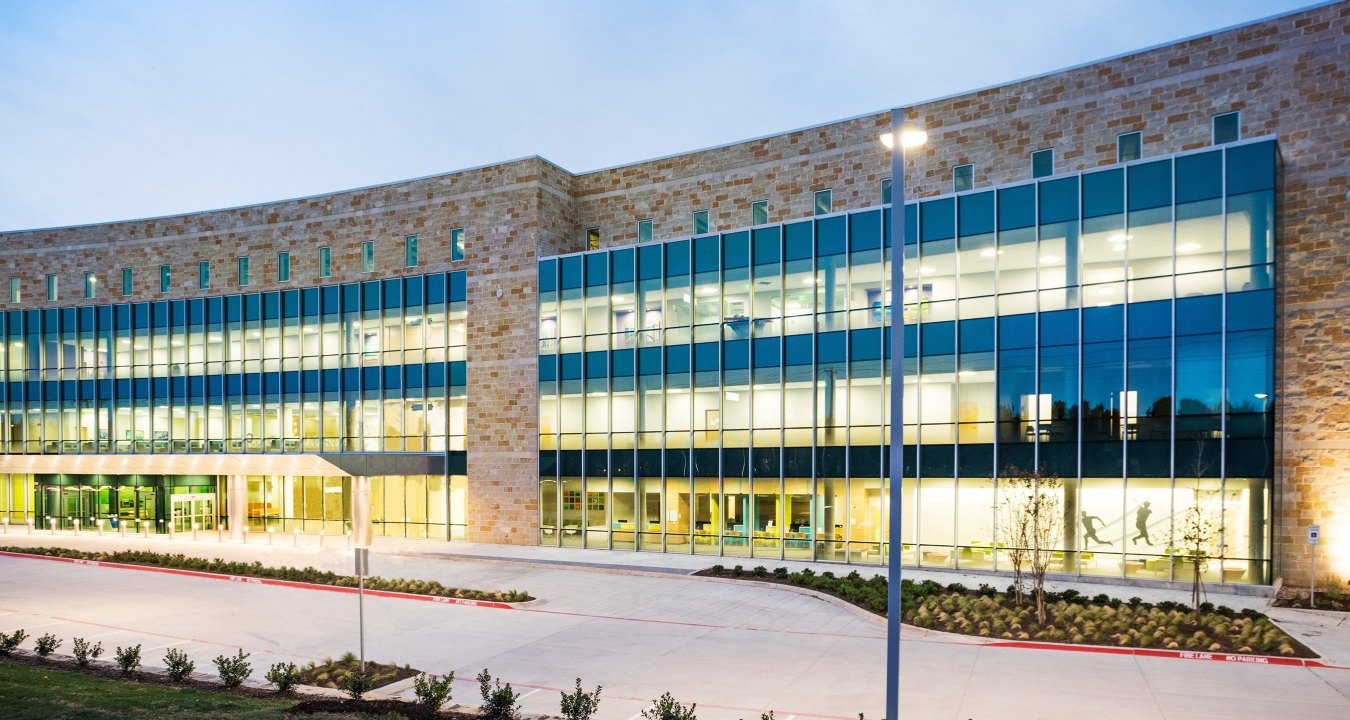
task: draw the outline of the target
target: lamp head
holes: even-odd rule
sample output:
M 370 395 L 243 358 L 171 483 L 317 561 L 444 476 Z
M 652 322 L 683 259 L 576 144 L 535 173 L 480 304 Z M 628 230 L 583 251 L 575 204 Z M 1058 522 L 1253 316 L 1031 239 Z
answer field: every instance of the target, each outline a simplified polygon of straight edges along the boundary
M 901 147 L 907 149 L 921 147 L 927 143 L 927 133 L 922 127 L 914 123 L 906 121 L 902 126 L 900 134 Z M 893 133 L 887 132 L 880 136 L 881 142 L 889 149 L 894 149 L 894 140 Z

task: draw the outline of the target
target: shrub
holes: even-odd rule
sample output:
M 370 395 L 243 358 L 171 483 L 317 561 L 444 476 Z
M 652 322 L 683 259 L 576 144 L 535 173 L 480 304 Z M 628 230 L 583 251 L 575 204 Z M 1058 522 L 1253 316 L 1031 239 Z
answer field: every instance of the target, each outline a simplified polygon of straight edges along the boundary
M 240 650 L 233 656 L 218 655 L 213 661 L 217 669 L 222 685 L 228 688 L 238 687 L 251 673 L 251 666 L 246 659 L 251 655 Z
M 27 637 L 27 633 L 23 629 L 19 629 L 10 634 L 0 633 L 0 656 L 6 656 L 11 654 L 22 642 Z
M 175 648 L 171 648 L 165 653 L 164 660 L 167 675 L 171 681 L 180 682 L 190 676 L 195 668 L 195 663 L 189 659 L 185 652 Z
M 646 720 L 697 720 L 695 713 L 696 703 L 686 708 L 679 703 L 667 692 L 655 701 L 650 709 L 644 709 L 640 715 Z
M 711 570 L 714 575 L 722 575 L 725 571 L 725 567 L 720 564 L 712 566 Z
M 601 686 L 597 686 L 592 693 L 587 693 L 582 690 L 580 678 L 577 678 L 574 694 L 561 693 L 561 713 L 566 720 L 588 720 L 597 712 L 601 693 Z
M 347 674 L 339 683 L 340 689 L 349 696 L 352 700 L 360 700 L 366 692 L 372 690 L 374 686 L 374 679 L 372 675 L 368 673 L 358 672 Z
M 131 674 L 136 672 L 139 668 L 141 664 L 141 643 L 127 648 L 116 647 L 115 652 L 115 661 L 120 671 L 124 674 Z
M 443 676 L 437 676 L 424 673 L 414 678 L 414 693 L 418 703 L 434 711 L 438 710 L 451 699 L 452 685 L 455 675 L 453 671 Z
M 42 657 L 46 657 L 56 650 L 63 642 L 52 634 L 48 633 L 40 637 L 35 642 L 35 649 L 38 655 Z
M 777 579 L 784 580 L 789 577 L 789 570 L 785 567 L 778 567 L 773 570 L 773 574 Z M 856 575 L 856 570 L 854 574 Z
M 294 686 L 300 682 L 300 671 L 296 664 L 291 662 L 280 662 L 272 665 L 265 675 L 265 679 L 276 687 L 279 694 L 288 693 Z
M 509 683 L 503 686 L 498 678 L 495 682 L 486 667 L 477 677 L 483 702 L 481 709 L 483 716 L 489 720 L 517 720 L 520 708 L 518 704 L 519 694 L 514 691 Z
M 740 577 L 744 575 L 744 569 L 742 565 L 737 565 L 733 567 L 732 572 L 733 576 Z
M 84 638 L 75 638 L 73 642 L 73 654 L 78 665 L 82 667 L 87 667 L 90 662 L 97 659 L 102 654 L 103 650 L 100 641 L 91 646 Z

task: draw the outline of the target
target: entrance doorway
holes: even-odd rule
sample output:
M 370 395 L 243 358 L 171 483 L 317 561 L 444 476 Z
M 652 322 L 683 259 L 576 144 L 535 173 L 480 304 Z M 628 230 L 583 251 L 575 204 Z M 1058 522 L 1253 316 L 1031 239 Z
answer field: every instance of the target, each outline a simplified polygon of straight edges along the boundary
M 170 496 L 171 506 L 171 520 L 175 532 L 184 532 L 191 531 L 195 526 L 201 529 L 208 530 L 214 529 L 216 521 L 215 503 L 216 499 L 213 493 L 175 493 Z

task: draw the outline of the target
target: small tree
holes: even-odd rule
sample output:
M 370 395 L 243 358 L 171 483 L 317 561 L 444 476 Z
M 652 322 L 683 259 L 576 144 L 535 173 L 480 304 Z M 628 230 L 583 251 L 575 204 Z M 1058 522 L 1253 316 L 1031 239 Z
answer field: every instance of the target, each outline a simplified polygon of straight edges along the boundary
M 195 663 L 189 659 L 186 653 L 179 649 L 171 648 L 165 652 L 164 661 L 167 675 L 171 681 L 180 682 L 190 676 L 195 668 Z
M 9 655 L 18 647 L 27 636 L 26 630 L 19 629 L 10 634 L 0 633 L 0 656 Z
M 216 666 L 222 685 L 227 688 L 233 688 L 239 686 L 251 674 L 252 668 L 246 659 L 251 655 L 240 650 L 233 656 L 218 655 L 213 661 Z
M 1010 466 L 1002 473 L 998 517 L 1003 536 L 1010 542 L 1009 556 L 1014 569 L 1014 600 L 1020 605 L 1023 598 L 1023 568 L 1031 578 L 1038 622 L 1046 623 L 1045 595 L 1044 582 L 1056 544 L 1063 531 L 1063 483 L 1057 475 L 1021 469 Z
M 138 644 L 125 648 L 118 646 L 115 650 L 115 657 L 116 663 L 122 673 L 128 675 L 137 672 L 141 664 L 141 644 Z
M 1213 461 L 1206 456 L 1207 440 L 1203 435 L 1196 435 L 1194 455 L 1190 469 L 1193 480 L 1190 490 L 1190 503 L 1182 512 L 1175 529 L 1179 536 L 1187 558 L 1191 562 L 1192 604 L 1198 622 L 1204 592 L 1203 573 L 1207 570 L 1213 545 L 1222 533 L 1222 525 L 1212 506 L 1212 501 L 1219 491 L 1205 487 L 1203 481 Z
M 503 686 L 500 679 L 494 680 L 486 668 L 477 677 L 483 702 L 480 708 L 483 716 L 489 720 L 516 720 L 519 716 L 520 707 L 517 703 L 520 696 L 514 691 L 509 683 Z
M 84 638 L 75 638 L 73 642 L 73 654 L 77 664 L 81 667 L 86 667 L 103 653 L 103 648 L 100 641 L 92 645 Z
M 284 694 L 290 691 L 301 680 L 301 672 L 294 662 L 279 662 L 272 665 L 265 675 L 265 679 L 276 687 L 278 694 Z
M 646 720 L 697 720 L 695 713 L 697 704 L 691 704 L 687 709 L 676 701 L 670 693 L 666 692 L 659 698 L 653 702 L 653 706 L 649 709 L 644 709 L 640 715 Z
M 455 675 L 453 671 L 443 676 L 437 676 L 424 673 L 414 678 L 414 693 L 418 703 L 437 712 L 445 703 L 451 699 L 452 685 Z
M 575 690 L 573 694 L 561 693 L 561 710 L 563 717 L 567 720 L 588 720 L 597 712 L 601 693 L 601 686 L 597 686 L 592 693 L 587 693 L 582 690 L 581 680 L 577 677 Z

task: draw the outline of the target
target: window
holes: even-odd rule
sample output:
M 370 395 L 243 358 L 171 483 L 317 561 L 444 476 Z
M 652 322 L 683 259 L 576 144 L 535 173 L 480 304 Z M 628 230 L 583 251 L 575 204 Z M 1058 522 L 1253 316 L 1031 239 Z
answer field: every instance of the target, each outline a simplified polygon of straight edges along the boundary
M 709 221 L 709 210 L 700 210 L 693 213 L 693 234 L 697 236 L 707 234 L 710 228 Z
M 756 201 L 751 203 L 751 225 L 762 225 L 768 223 L 768 200 Z
M 600 248 L 600 228 L 590 228 L 586 230 L 586 250 L 596 250 Z
M 833 212 L 832 203 L 832 190 L 828 190 L 815 191 L 814 198 L 814 215 L 825 215 Z
M 973 189 L 973 164 L 962 164 L 953 168 L 953 192 L 963 192 Z
M 19 303 L 21 300 L 21 285 L 20 278 L 16 277 L 9 277 L 9 303 Z
M 405 262 L 405 267 L 415 267 L 419 264 L 418 251 L 418 235 L 407 235 L 404 240 Z
M 460 261 L 464 259 L 464 228 L 456 228 L 451 231 L 451 261 Z
M 241 287 L 249 286 L 250 278 L 249 272 L 250 268 L 250 261 L 248 256 L 237 258 L 237 284 Z
M 123 268 L 121 271 L 121 292 L 122 296 L 128 296 L 132 294 L 133 286 L 133 272 L 132 268 Z
M 159 274 L 160 280 L 160 292 L 164 293 L 168 292 L 171 286 L 171 265 L 161 265 Z
M 318 261 L 320 278 L 326 278 L 331 277 L 331 249 L 327 246 L 319 247 L 319 254 Z
M 890 204 L 892 201 L 892 179 L 888 177 L 882 179 L 880 183 L 881 197 L 882 204 Z
M 637 237 L 639 243 L 651 242 L 654 236 L 653 225 L 653 221 L 649 219 L 639 221 L 637 225 Z
M 1132 132 L 1118 135 L 1117 142 L 1117 162 L 1126 162 L 1139 159 L 1142 155 L 1142 141 L 1140 132 Z
M 1053 162 L 1053 149 L 1045 149 L 1033 152 L 1031 156 L 1032 166 L 1032 176 L 1035 178 L 1046 177 L 1054 174 Z
M 374 271 L 374 241 L 366 241 L 362 243 L 361 260 L 361 272 L 366 273 Z
M 289 251 L 278 252 L 277 273 L 277 282 L 288 282 L 291 278 L 291 265 Z
M 1213 143 L 1217 145 L 1233 142 L 1240 138 L 1240 119 L 1238 111 L 1214 116 L 1212 122 Z
M 54 274 L 48 274 L 46 277 L 47 301 L 56 301 L 58 298 L 58 276 Z
M 85 272 L 84 277 L 84 299 L 93 299 L 96 295 L 97 278 L 93 272 Z
M 198 283 L 199 289 L 209 289 L 211 282 L 210 261 L 200 261 L 198 269 Z

